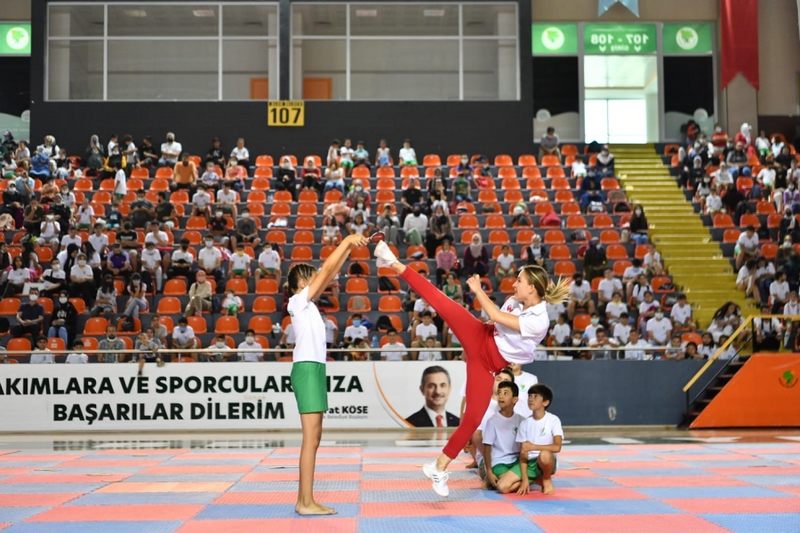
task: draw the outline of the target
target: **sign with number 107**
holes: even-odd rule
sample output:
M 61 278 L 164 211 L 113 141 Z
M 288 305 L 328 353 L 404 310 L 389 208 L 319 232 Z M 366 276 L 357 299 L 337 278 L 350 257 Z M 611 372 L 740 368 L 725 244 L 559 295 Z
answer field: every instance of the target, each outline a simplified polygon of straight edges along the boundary
M 268 104 L 268 126 L 300 127 L 304 126 L 304 101 L 270 101 Z
M 586 54 L 648 54 L 655 53 L 657 49 L 656 34 L 656 26 L 652 24 L 587 24 L 584 28 L 584 49 Z

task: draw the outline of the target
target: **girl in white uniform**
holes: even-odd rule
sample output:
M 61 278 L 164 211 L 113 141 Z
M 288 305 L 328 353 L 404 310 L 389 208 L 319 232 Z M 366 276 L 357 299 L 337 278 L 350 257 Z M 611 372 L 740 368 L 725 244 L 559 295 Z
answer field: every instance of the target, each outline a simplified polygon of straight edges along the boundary
M 417 272 L 400 263 L 385 242 L 379 242 L 375 249 L 378 267 L 392 267 L 411 287 L 422 298 L 434 308 L 462 343 L 467 369 L 466 409 L 458 427 L 437 459 L 423 467 L 424 474 L 431 479 L 434 491 L 441 496 L 449 496 L 447 466 L 462 450 L 478 427 L 491 399 L 495 373 L 512 363 L 526 364 L 533 361 L 537 345 L 548 335 L 549 319 L 546 310 L 546 302 L 552 304 L 563 302 L 569 295 L 571 280 L 551 281 L 545 269 L 535 265 L 529 265 L 521 268 L 514 284 L 514 294 L 499 308 L 482 289 L 479 276 L 475 275 L 468 279 L 467 284 L 489 319 L 489 323 L 483 323 L 457 302 L 453 301 Z
M 313 495 L 313 486 L 316 455 L 321 438 L 323 413 L 327 411 L 327 382 L 325 370 L 326 354 L 326 334 L 325 325 L 313 300 L 319 296 L 339 272 L 353 247 L 364 246 L 369 241 L 363 235 L 355 234 L 347 237 L 325 261 L 318 272 L 312 265 L 301 263 L 292 267 L 288 274 L 289 291 L 293 294 L 288 303 L 288 310 L 296 337 L 293 353 L 293 366 L 291 376 L 292 386 L 300 414 L 303 435 L 300 459 L 300 477 L 296 513 L 303 515 L 320 515 L 335 514 L 336 510 L 315 502 Z

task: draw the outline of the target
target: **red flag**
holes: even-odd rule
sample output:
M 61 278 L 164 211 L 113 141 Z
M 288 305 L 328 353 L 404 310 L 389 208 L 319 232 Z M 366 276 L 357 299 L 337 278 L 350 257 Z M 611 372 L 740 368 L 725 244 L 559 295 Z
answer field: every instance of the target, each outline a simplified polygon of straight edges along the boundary
M 727 86 L 737 73 L 741 73 L 755 89 L 759 89 L 758 15 L 758 0 L 720 0 L 721 50 L 721 83 L 723 88 Z

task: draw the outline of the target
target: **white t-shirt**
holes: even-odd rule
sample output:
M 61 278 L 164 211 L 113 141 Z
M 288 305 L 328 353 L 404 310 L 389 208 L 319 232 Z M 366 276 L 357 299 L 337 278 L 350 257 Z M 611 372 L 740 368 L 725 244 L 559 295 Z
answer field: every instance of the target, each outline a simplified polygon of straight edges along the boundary
M 513 254 L 500 254 L 497 258 L 497 262 L 503 270 L 507 270 L 511 268 L 511 267 L 514 262 L 514 258 Z
M 789 285 L 787 281 L 780 282 L 775 280 L 769 285 L 769 290 L 770 296 L 773 302 L 777 301 L 781 302 L 785 302 L 787 300 L 790 289 Z
M 749 250 L 757 249 L 759 242 L 758 234 L 754 231 L 752 236 L 748 236 L 746 232 L 742 232 L 739 236 L 737 240 L 737 245 L 740 249 Z
M 624 345 L 627 348 L 635 348 L 624 351 L 624 359 L 629 360 L 650 360 L 653 358 L 651 354 L 648 354 L 644 351 L 649 348 L 650 344 L 645 340 L 640 338 L 636 343 L 630 342 Z
M 326 334 L 326 343 L 331 344 L 335 343 L 335 335 L 337 328 L 336 324 L 329 318 L 325 317 L 323 320 L 325 328 Z
M 570 285 L 570 295 L 575 299 L 580 301 L 584 300 L 591 291 L 591 286 L 589 282 L 584 279 L 580 285 L 574 282 Z
M 48 350 L 46 349 L 42 350 L 36 349 L 31 352 L 29 364 L 55 364 L 54 355 Z
M 783 314 L 788 315 L 800 315 L 800 302 L 787 301 L 783 308 Z
M 436 325 L 432 322 L 427 325 L 423 323 L 418 324 L 415 329 L 417 339 L 426 339 L 431 336 L 438 337 L 438 329 Z
M 571 334 L 571 329 L 569 324 L 565 322 L 566 323 L 560 324 L 555 324 L 552 329 L 551 332 L 557 343 L 560 345 L 570 338 Z
M 402 361 L 404 357 L 408 354 L 406 347 L 402 342 L 395 342 L 393 343 L 386 343 L 382 348 L 380 354 L 381 358 L 387 361 Z
M 296 341 L 293 353 L 293 362 L 307 361 L 325 363 L 326 359 L 326 333 L 324 323 L 315 303 L 309 299 L 309 286 L 292 296 L 289 300 L 287 308 L 289 314 L 292 318 L 292 324 L 296 333 Z
M 141 253 L 141 259 L 143 264 L 149 269 L 155 269 L 160 266 L 161 260 L 161 254 L 157 248 L 149 249 L 145 248 Z
M 417 162 L 415 151 L 413 147 L 405 148 L 406 147 L 399 149 L 399 159 L 401 163 L 411 162 L 412 161 Z
M 49 240 L 54 239 L 57 241 L 60 234 L 61 228 L 59 222 L 55 221 L 43 221 L 40 226 L 40 238 Z
M 598 289 L 598 293 L 603 296 L 604 300 L 610 301 L 612 297 L 614 292 L 622 292 L 623 288 L 622 284 L 620 280 L 616 278 L 608 279 L 604 278 L 599 282 Z
M 70 269 L 70 281 L 75 277 L 89 278 L 93 277 L 93 272 L 91 267 L 87 264 L 83 266 L 76 264 Z
M 74 244 L 80 247 L 82 243 L 82 237 L 78 234 L 73 236 L 66 233 L 61 239 L 60 244 L 62 249 L 66 249 L 70 244 Z
M 184 345 L 192 339 L 196 337 L 192 327 L 187 325 L 184 331 L 182 331 L 180 326 L 174 327 L 172 334 L 172 338 L 178 343 Z
M 648 333 L 652 333 L 654 342 L 655 342 L 659 345 L 666 345 L 669 339 L 669 336 L 672 330 L 672 323 L 668 318 L 663 317 L 659 320 L 654 317 L 647 321 L 646 326 L 646 330 Z
M 194 259 L 193 255 L 189 250 L 185 251 L 178 249 L 171 255 L 171 262 L 176 263 L 181 260 L 182 260 L 189 264 L 193 263 Z
M 516 439 L 519 428 L 524 422 L 525 418 L 515 412 L 509 417 L 505 417 L 502 413 L 497 412 L 487 420 L 485 428 L 483 432 L 483 444 L 492 445 L 492 467 L 501 464 L 512 464 L 518 459 L 520 448 L 520 444 Z
M 271 249 L 266 249 L 259 254 L 258 265 L 266 269 L 272 269 L 276 270 L 280 268 L 280 256 L 275 250 Z
M 534 353 L 538 345 L 546 337 L 549 327 L 549 319 L 546 312 L 546 304 L 542 302 L 523 310 L 522 304 L 511 296 L 501 307 L 502 311 L 519 317 L 520 332 L 517 332 L 498 323 L 495 323 L 494 339 L 500 353 L 507 362 L 525 364 L 534 361 Z
M 88 355 L 83 353 L 71 353 L 67 355 L 65 362 L 67 364 L 84 364 L 88 363 Z
M 615 302 L 611 301 L 606 304 L 605 310 L 607 317 L 614 319 L 618 319 L 623 312 L 627 312 L 628 308 L 627 304 L 623 301 Z
M 425 300 L 420 298 L 415 301 L 413 309 L 414 312 L 419 314 L 426 310 L 431 311 L 433 315 L 435 312 Z
M 496 399 L 492 398 L 488 407 L 477 430 L 484 431 L 484 430 L 489 419 L 496 414 L 499 410 L 499 406 Z
M 235 204 L 237 201 L 237 193 L 232 188 L 227 191 L 223 188 L 217 191 L 216 198 L 218 204 Z
M 432 350 L 421 350 L 418 354 L 418 360 L 423 361 L 437 361 L 442 360 L 442 352 L 436 349 Z
M 691 319 L 692 313 L 691 307 L 689 304 L 681 305 L 676 303 L 671 309 L 670 314 L 671 319 L 676 323 L 681 325 L 686 324 L 687 321 Z
M 612 336 L 616 339 L 621 343 L 626 343 L 629 341 L 629 337 L 631 329 L 631 326 L 628 324 L 624 324 L 619 322 L 614 325 Z
M 240 354 L 240 360 L 246 362 L 259 362 L 264 348 L 257 342 L 255 340 L 249 345 L 246 340 L 238 344 L 238 350 Z
M 213 246 L 210 248 L 206 247 L 202 248 L 198 254 L 198 261 L 199 265 L 203 268 L 211 268 L 222 258 L 222 254 L 220 250 Z
M 533 414 L 528 406 L 528 392 L 532 386 L 538 384 L 538 378 L 533 374 L 523 371 L 520 375 L 514 377 L 514 383 L 519 387 L 519 399 L 515 405 L 514 412 L 524 418 L 531 416 Z
M 145 237 L 145 244 L 152 242 L 158 247 L 159 246 L 164 247 L 169 245 L 169 237 L 167 233 L 161 230 L 157 230 L 152 232 L 148 232 Z
M 240 148 L 235 146 L 231 152 L 231 157 L 235 157 L 239 161 L 245 160 L 249 160 L 249 150 L 245 147 Z
M 366 339 L 368 336 L 368 331 L 366 327 L 361 325 L 357 326 L 351 324 L 351 325 L 346 327 L 344 334 L 345 337 L 349 337 L 351 339 Z
M 114 179 L 114 193 L 118 195 L 126 195 L 128 191 L 127 186 L 127 178 L 124 170 L 120 169 L 116 173 Z
M 251 261 L 251 257 L 246 253 L 244 253 L 240 256 L 237 252 L 230 257 L 230 266 L 231 270 L 248 270 Z
M 564 433 L 562 427 L 560 419 L 552 413 L 547 412 L 540 420 L 536 420 L 532 417 L 525 419 L 518 431 L 516 439 L 518 443 L 529 442 L 536 445 L 548 445 L 553 444 L 556 436 L 564 437 Z M 539 455 L 540 451 L 532 451 L 528 453 L 529 461 L 536 460 Z
M 642 267 L 628 266 L 625 270 L 623 274 L 623 280 L 627 281 L 635 279 L 642 273 L 645 271 Z
M 92 246 L 98 253 L 102 253 L 109 245 L 109 241 L 108 237 L 104 232 L 99 235 L 92 233 L 88 238 L 89 242 Z
M 208 206 L 211 202 L 211 197 L 207 192 L 203 191 L 198 191 L 193 195 L 192 200 L 192 204 L 198 208 L 203 209 Z
M 165 160 L 173 162 L 177 162 L 178 155 L 182 152 L 182 144 L 176 141 L 168 142 L 162 143 L 161 148 L 161 152 L 162 156 Z

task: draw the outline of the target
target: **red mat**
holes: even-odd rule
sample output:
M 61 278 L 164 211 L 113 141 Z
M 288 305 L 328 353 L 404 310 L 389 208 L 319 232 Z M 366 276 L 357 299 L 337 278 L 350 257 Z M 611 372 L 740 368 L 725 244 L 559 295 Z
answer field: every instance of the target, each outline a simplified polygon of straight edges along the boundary
M 210 460 L 233 459 L 250 459 L 254 460 L 259 459 L 263 459 L 272 453 L 272 450 L 265 450 L 261 452 L 190 452 L 182 454 L 175 458 L 177 460 Z
M 721 513 L 725 514 L 740 513 L 800 513 L 800 499 L 793 497 L 780 498 L 758 497 L 751 498 L 720 498 L 698 499 L 665 499 L 664 502 L 686 512 L 698 514 L 706 514 Z M 800 531 L 800 523 L 797 527 Z
M 431 493 L 432 502 L 386 503 L 362 503 L 360 517 L 413 517 L 436 516 L 517 516 L 521 514 L 520 510 L 510 502 L 496 501 L 448 502 L 440 501 L 435 494 Z
M 65 468 L 100 468 L 109 467 L 113 468 L 120 467 L 145 467 L 157 465 L 161 463 L 161 459 L 132 458 L 128 459 L 95 459 L 91 460 L 81 458 L 61 464 L 58 466 Z
M 213 502 L 216 504 L 294 504 L 297 500 L 297 491 L 279 491 L 277 492 L 228 492 L 221 495 L 218 499 Z M 359 491 L 315 491 L 314 497 L 316 501 L 327 504 L 340 503 L 358 503 L 359 499 Z
M 0 507 L 19 507 L 54 506 L 59 505 L 84 495 L 81 493 L 54 493 L 32 494 L 21 493 L 21 494 L 0 493 Z
M 32 522 L 82 521 L 154 521 L 187 520 L 193 517 L 203 509 L 205 505 L 181 504 L 143 504 L 139 505 L 120 505 L 68 506 L 55 508 L 27 519 Z
M 707 471 L 723 475 L 745 475 L 749 476 L 770 475 L 780 476 L 783 475 L 800 475 L 800 466 L 795 467 L 779 466 L 755 466 L 749 467 L 746 466 L 742 467 L 722 467 L 718 468 L 712 467 L 706 468 Z
M 528 500 L 539 497 L 549 500 L 630 500 L 647 499 L 646 495 L 634 490 L 628 488 L 610 487 L 606 488 L 592 487 L 558 487 L 557 480 L 553 482 L 557 485 L 555 494 L 545 495 L 541 493 L 538 486 L 531 486 L 531 494 L 523 496 L 515 494 L 507 494 L 503 496 L 513 500 Z
M 96 492 L 105 493 L 148 493 L 171 492 L 183 493 L 200 492 L 222 492 L 227 490 L 235 483 L 227 481 L 199 482 L 175 482 L 166 481 L 162 482 L 126 482 L 111 484 L 101 488 Z
M 95 474 L 74 474 L 52 473 L 42 473 L 40 474 L 20 475 L 7 478 L 1 481 L 5 484 L 36 484 L 45 483 L 49 484 L 100 483 L 106 483 L 117 482 L 123 480 L 131 475 L 130 473 L 110 473 L 94 475 Z
M 626 461 L 575 461 L 571 462 L 572 466 L 594 469 L 612 469 L 616 470 L 631 469 L 661 469 L 665 468 L 665 463 L 663 460 L 659 461 Z M 677 462 L 669 462 L 668 464 L 670 469 L 681 469 L 692 468 L 687 465 Z
M 321 457 L 318 455 L 316 459 L 316 465 L 361 465 L 361 458 L 357 457 Z M 268 457 L 261 461 L 260 464 L 266 466 L 297 466 L 299 462 L 299 455 L 296 457 Z
M 79 458 L 86 454 L 79 453 L 73 454 L 65 453 L 51 454 L 9 454 L 0 456 L 0 463 L 7 462 L 15 463 L 20 462 L 63 462 Z
M 158 466 L 145 469 L 141 473 L 142 475 L 165 474 L 181 474 L 204 473 L 243 473 L 248 472 L 254 468 L 254 465 L 178 465 L 176 466 L 171 465 L 167 466 Z
M 292 469 L 278 470 L 271 472 L 252 472 L 243 477 L 240 482 L 262 482 L 285 481 L 299 481 L 299 471 L 296 467 Z M 316 471 L 314 475 L 315 480 L 348 481 L 356 481 L 361 479 L 360 472 Z
M 676 515 L 609 515 L 575 516 L 544 515 L 532 517 L 532 520 L 547 532 L 570 533 L 585 533 L 590 531 L 594 533 L 673 533 L 680 531 L 695 533 L 720 533 L 728 531 L 699 517 Z
M 357 529 L 357 522 L 355 518 L 307 517 L 298 518 L 276 519 L 205 520 L 191 521 L 179 528 L 175 533 L 249 533 L 258 532 L 281 533 L 314 533 L 318 532 L 331 533 L 355 533 Z
M 745 482 L 730 478 L 721 476 L 629 476 L 609 477 L 608 479 L 615 482 L 620 485 L 628 487 L 685 487 L 708 486 L 720 487 L 741 486 L 747 486 Z

